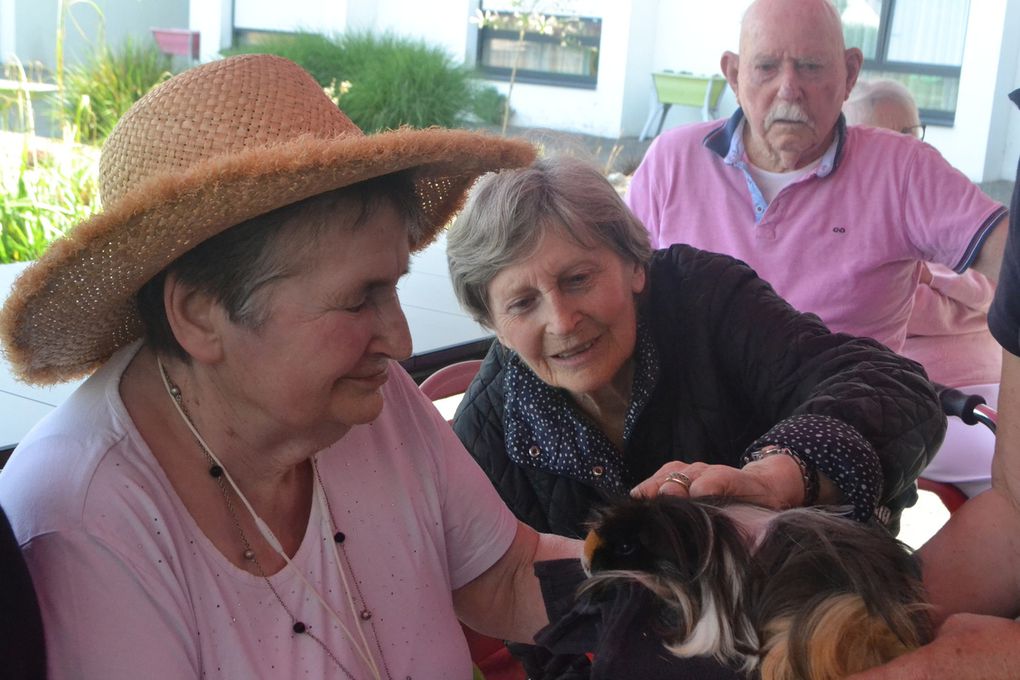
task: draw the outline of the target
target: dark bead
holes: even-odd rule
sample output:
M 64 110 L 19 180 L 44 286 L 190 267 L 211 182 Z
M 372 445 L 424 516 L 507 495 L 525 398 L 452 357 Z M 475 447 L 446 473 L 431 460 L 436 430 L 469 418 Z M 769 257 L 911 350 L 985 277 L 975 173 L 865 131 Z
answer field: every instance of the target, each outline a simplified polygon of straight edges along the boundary
M 293 624 L 293 631 L 297 634 L 302 634 L 306 632 L 306 626 L 302 621 L 298 621 Z
M 345 534 L 339 531 L 334 535 L 334 539 L 336 543 L 340 544 L 344 542 L 346 538 Z
M 218 465 L 213 464 L 209 470 L 209 474 L 214 478 L 220 478 L 223 474 L 223 469 Z

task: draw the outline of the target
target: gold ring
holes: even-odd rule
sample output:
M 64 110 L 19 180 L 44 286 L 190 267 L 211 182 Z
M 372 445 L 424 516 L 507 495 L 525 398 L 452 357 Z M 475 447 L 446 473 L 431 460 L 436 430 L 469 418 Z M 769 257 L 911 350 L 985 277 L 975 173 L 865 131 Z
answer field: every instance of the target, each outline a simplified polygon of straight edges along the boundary
M 665 477 L 665 482 L 674 482 L 689 490 L 692 484 L 691 478 L 682 472 L 671 472 Z

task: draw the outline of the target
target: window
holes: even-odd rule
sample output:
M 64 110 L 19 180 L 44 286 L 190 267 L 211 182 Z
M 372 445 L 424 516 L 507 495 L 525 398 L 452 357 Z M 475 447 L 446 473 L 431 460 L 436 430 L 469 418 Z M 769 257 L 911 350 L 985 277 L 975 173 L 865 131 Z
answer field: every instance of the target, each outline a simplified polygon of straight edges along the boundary
M 477 67 L 486 77 L 497 80 L 509 80 L 516 64 L 515 81 L 594 89 L 597 83 L 599 49 L 601 34 L 601 19 L 597 18 L 543 14 L 532 12 L 483 9 L 479 10 L 478 25 Z
M 847 45 L 862 48 L 865 60 L 861 78 L 870 79 L 889 78 L 903 83 L 914 95 L 924 122 L 952 126 L 955 116 L 970 0 L 835 0 L 842 19 Z

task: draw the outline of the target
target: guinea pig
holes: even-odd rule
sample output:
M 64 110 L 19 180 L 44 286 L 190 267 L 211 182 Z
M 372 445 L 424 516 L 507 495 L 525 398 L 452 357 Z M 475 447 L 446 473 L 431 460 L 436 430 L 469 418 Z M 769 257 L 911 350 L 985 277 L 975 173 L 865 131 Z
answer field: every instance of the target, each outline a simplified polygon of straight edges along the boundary
M 591 596 L 621 580 L 635 581 L 653 593 L 659 603 L 653 628 L 671 653 L 681 657 L 710 655 L 726 665 L 763 680 L 833 680 L 884 663 L 931 640 L 932 630 L 918 563 L 906 547 L 880 527 L 861 524 L 823 507 L 776 511 L 724 498 L 689 499 L 665 495 L 650 499 L 621 499 L 595 511 L 586 540 L 582 562 L 589 577 L 582 587 L 582 595 Z

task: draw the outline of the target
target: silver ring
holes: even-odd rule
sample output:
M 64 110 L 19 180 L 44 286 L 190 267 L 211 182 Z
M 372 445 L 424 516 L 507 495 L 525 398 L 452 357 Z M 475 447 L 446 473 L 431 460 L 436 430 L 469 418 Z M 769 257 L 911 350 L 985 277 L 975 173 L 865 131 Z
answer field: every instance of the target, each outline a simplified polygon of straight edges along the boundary
M 674 482 L 689 490 L 693 480 L 683 472 L 671 472 L 665 477 L 665 482 Z

